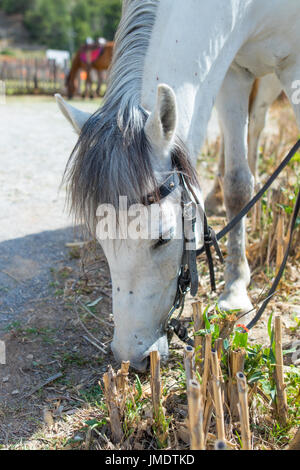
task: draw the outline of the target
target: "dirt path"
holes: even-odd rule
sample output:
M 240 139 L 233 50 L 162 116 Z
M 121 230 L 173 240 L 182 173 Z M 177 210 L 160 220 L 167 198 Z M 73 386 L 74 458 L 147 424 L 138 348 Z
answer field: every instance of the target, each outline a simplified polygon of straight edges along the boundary
M 47 296 L 50 279 L 50 269 L 55 267 L 55 263 L 66 255 L 65 242 L 73 240 L 72 220 L 64 209 L 65 199 L 65 188 L 60 186 L 66 163 L 77 137 L 58 110 L 54 98 L 28 97 L 24 98 L 8 98 L 6 105 L 0 105 L 0 186 L 1 190 L 0 207 L 0 330 L 10 321 L 14 321 L 21 312 L 23 305 L 40 297 Z M 81 102 L 80 106 L 84 109 L 91 108 L 91 104 Z
M 7 105 L 0 105 L 0 186 L 1 190 L 0 209 L 0 241 L 9 240 L 49 230 L 61 229 L 71 225 L 71 220 L 64 211 L 65 190 L 59 188 L 66 163 L 69 155 L 76 142 L 76 135 L 58 110 L 54 98 L 25 97 L 27 98 L 7 98 Z M 85 109 L 92 106 L 86 103 L 81 103 L 81 107 Z

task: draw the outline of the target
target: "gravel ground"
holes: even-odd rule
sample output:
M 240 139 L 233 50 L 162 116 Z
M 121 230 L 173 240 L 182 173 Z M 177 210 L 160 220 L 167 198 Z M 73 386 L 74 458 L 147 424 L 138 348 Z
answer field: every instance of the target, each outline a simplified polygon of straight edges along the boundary
M 7 98 L 6 105 L 0 105 L 0 186 L 1 190 L 0 207 L 0 329 L 9 321 L 13 320 L 22 312 L 22 308 L 29 302 L 46 295 L 51 278 L 50 269 L 59 260 L 66 256 L 65 243 L 74 239 L 71 218 L 64 209 L 65 201 L 65 188 L 60 186 L 63 173 L 67 160 L 77 139 L 76 135 L 58 110 L 54 98 L 28 97 Z M 96 102 L 79 102 L 80 107 L 86 110 L 95 108 Z
M 26 97 L 20 98 L 7 99 L 7 105 L 0 105 L 0 186 L 1 190 L 0 209 L 0 242 L 42 232 L 48 230 L 62 229 L 71 225 L 71 220 L 64 210 L 65 192 L 64 188 L 60 189 L 60 185 L 64 169 L 69 155 L 78 138 L 59 111 L 53 98 Z M 88 103 L 80 103 L 83 109 L 89 107 Z

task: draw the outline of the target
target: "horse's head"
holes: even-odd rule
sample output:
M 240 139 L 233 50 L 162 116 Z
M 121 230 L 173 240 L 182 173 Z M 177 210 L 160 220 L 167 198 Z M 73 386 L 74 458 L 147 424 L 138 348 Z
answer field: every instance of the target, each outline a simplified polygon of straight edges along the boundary
M 176 98 L 174 93 L 167 85 L 159 85 L 155 108 L 149 115 L 145 113 L 139 138 L 125 137 L 118 142 L 121 133 L 119 128 L 106 135 L 98 121 L 98 132 L 91 127 L 94 116 L 84 127 L 79 142 L 78 152 L 71 167 L 70 180 L 73 204 L 78 211 L 85 211 L 86 221 L 98 217 L 95 229 L 97 237 L 104 251 L 110 268 L 113 290 L 113 311 L 115 326 L 112 349 L 117 360 L 130 360 L 132 366 L 139 370 L 143 370 L 147 367 L 149 353 L 153 350 L 159 350 L 162 358 L 166 359 L 168 355 L 168 345 L 166 331 L 166 321 L 176 295 L 184 248 L 184 227 L 182 213 L 182 187 L 179 176 L 175 175 L 174 180 L 168 179 L 174 170 L 174 163 L 178 164 L 177 172 L 182 172 L 195 183 L 195 176 L 186 156 L 179 148 L 176 141 L 177 113 Z M 59 104 L 64 114 L 79 133 L 87 119 L 87 115 L 76 110 L 58 97 Z M 162 194 L 158 193 L 167 179 L 169 187 Z M 89 141 L 84 141 L 86 135 L 90 136 Z
M 65 79 L 65 85 L 67 92 L 68 98 L 71 99 L 72 99 L 75 93 L 76 89 L 75 82 L 75 78 L 73 75 L 71 70 L 66 74 Z

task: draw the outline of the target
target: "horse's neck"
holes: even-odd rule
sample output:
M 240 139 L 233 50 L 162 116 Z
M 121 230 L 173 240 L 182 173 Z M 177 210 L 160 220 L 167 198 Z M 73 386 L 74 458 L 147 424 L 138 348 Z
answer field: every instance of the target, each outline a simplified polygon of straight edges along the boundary
M 163 0 L 158 9 L 157 16 L 145 62 L 143 84 L 142 103 L 147 109 L 151 110 L 154 104 L 156 85 L 160 83 L 168 83 L 174 90 L 177 97 L 179 113 L 179 135 L 187 145 L 194 163 L 204 141 L 207 125 L 215 99 L 226 73 L 236 54 L 250 33 L 252 25 L 246 18 L 248 11 L 256 0 L 211 0 L 207 1 L 191 0 Z

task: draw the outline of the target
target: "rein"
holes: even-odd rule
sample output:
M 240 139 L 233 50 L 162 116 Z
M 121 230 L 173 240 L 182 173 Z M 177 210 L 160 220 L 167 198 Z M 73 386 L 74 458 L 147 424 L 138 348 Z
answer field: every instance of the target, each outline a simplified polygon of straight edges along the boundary
M 174 303 L 168 315 L 165 327 L 170 341 L 174 333 L 184 342 L 192 346 L 194 344 L 193 340 L 189 338 L 187 328 L 179 321 L 184 308 L 186 294 L 190 292 L 192 296 L 196 296 L 198 288 L 198 275 L 196 261 L 199 256 L 205 252 L 209 267 L 211 287 L 213 291 L 216 290 L 213 260 L 210 247 L 214 247 L 221 261 L 225 262 L 218 244 L 218 241 L 225 237 L 249 212 L 252 208 L 260 199 L 292 159 L 300 147 L 300 139 L 298 141 L 285 158 L 269 178 L 265 184 L 244 208 L 217 234 L 214 231 L 208 224 L 207 217 L 204 211 L 202 215 L 204 223 L 204 244 L 200 249 L 196 249 L 195 229 L 196 221 L 196 207 L 201 208 L 200 203 L 191 186 L 184 176 L 174 171 L 159 189 L 158 194 L 160 199 L 169 195 L 180 185 L 183 189 L 181 202 L 183 211 L 183 228 L 187 224 L 187 234 L 184 232 L 184 246 L 181 267 L 178 279 L 178 285 Z M 258 310 L 255 316 L 247 326 L 247 330 L 253 328 L 261 317 L 277 288 L 285 269 L 289 254 L 300 208 L 300 193 L 299 191 L 294 209 L 290 226 L 289 238 L 283 260 L 277 274 L 267 295 L 261 306 Z M 154 196 L 148 196 L 148 205 L 154 202 Z M 171 318 L 177 309 L 179 312 L 175 318 Z M 239 317 L 240 318 L 250 312 L 247 312 Z M 176 168 L 176 161 L 173 166 Z M 190 195 L 193 195 L 194 202 Z M 189 242 L 189 249 L 186 248 Z

